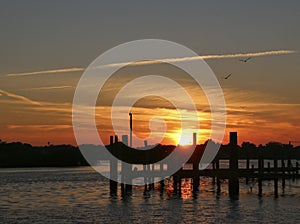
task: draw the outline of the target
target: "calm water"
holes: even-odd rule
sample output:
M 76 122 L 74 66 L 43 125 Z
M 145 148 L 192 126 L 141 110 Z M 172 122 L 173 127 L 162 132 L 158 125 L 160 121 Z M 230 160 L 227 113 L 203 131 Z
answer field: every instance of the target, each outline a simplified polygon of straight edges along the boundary
M 173 196 L 170 182 L 162 196 L 157 189 L 144 196 L 142 187 L 134 187 L 132 196 L 111 198 L 109 194 L 108 181 L 90 168 L 81 167 L 79 168 L 41 168 L 19 169 L 0 169 L 0 223 L 263 223 L 300 223 L 300 182 L 287 181 L 285 191 L 280 190 L 281 196 L 277 199 L 273 198 L 273 182 L 264 182 L 264 195 L 260 200 L 257 195 L 257 184 L 252 182 L 253 188 L 251 193 L 248 185 L 241 184 L 241 193 L 239 201 L 229 201 L 226 182 L 222 183 L 222 194 L 218 199 L 214 192 L 214 188 L 211 184 L 211 179 L 203 177 L 197 199 L 191 195 L 190 184 L 189 180 L 183 180 L 182 185 L 182 197 Z

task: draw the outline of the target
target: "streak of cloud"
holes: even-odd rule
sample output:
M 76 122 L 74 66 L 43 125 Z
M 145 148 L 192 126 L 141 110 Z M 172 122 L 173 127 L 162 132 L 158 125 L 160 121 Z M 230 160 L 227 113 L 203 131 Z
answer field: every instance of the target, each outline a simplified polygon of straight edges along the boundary
M 190 57 L 176 58 L 159 59 L 155 60 L 143 61 L 137 62 L 133 62 L 130 64 L 131 62 L 127 62 L 115 63 L 104 65 L 97 68 L 112 67 L 123 66 L 128 65 L 132 66 L 145 65 L 157 64 L 162 63 L 162 62 L 158 60 L 162 60 L 167 63 L 176 62 L 182 62 L 198 60 L 205 59 L 226 59 L 230 58 L 253 57 L 258 57 L 276 55 L 294 54 L 299 52 L 292 50 L 274 50 L 270 51 L 259 52 L 245 53 L 227 54 L 213 55 L 206 55 Z M 59 73 L 78 72 L 83 71 L 86 69 L 84 68 L 75 67 L 73 68 L 66 68 L 49 70 L 35 71 L 31 72 L 15 73 L 11 73 L 5 75 L 9 77 L 24 76 L 32 75 L 53 74 Z
M 28 103 L 34 105 L 41 105 L 40 102 L 35 101 L 23 96 L 19 95 L 9 92 L 5 91 L 0 89 L 0 94 L 4 95 L 11 98 L 19 100 L 23 102 Z
M 19 76 L 36 75 L 46 74 L 57 73 L 62 73 L 75 72 L 84 71 L 84 68 L 79 68 L 75 67 L 73 68 L 64 68 L 60 69 L 46 70 L 30 72 L 16 73 L 10 73 L 5 75 L 9 77 Z
M 46 87 L 42 87 L 28 88 L 24 90 L 54 90 L 61 89 L 72 88 L 72 86 L 48 86 Z
M 297 51 L 293 50 L 274 50 L 272 51 L 257 52 L 249 53 L 239 53 L 235 54 L 217 55 L 210 55 L 202 56 L 203 59 L 216 59 L 231 58 L 248 57 L 258 57 L 265 56 L 278 55 L 293 54 L 298 53 Z
M 72 125 L 65 124 L 61 125 L 55 124 L 50 124 L 52 125 L 46 124 L 48 125 L 7 125 L 7 128 L 10 129 L 27 129 L 25 130 L 31 129 L 38 130 L 49 131 L 61 129 L 71 129 L 72 127 Z
M 212 55 L 207 55 L 190 57 L 176 58 L 161 59 L 157 59 L 157 61 L 153 60 L 136 62 L 128 66 L 148 65 L 153 64 L 157 64 L 162 63 L 162 62 L 158 60 L 162 60 L 167 63 L 178 62 L 183 62 L 199 60 L 204 59 L 226 59 L 230 58 L 251 57 L 258 57 L 265 56 L 278 55 L 293 54 L 297 53 L 297 51 L 291 50 L 277 50 L 273 51 L 258 52 L 250 53 L 242 53 L 232 54 Z M 128 65 L 128 61 L 123 63 L 117 63 L 106 65 L 100 67 L 98 68 L 106 67 L 110 67 L 123 66 Z

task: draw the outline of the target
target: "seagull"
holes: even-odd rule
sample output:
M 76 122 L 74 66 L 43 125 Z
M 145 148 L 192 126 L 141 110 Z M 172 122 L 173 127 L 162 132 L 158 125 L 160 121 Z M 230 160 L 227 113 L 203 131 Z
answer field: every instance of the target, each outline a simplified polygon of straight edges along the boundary
M 225 77 L 222 78 L 227 79 L 232 75 L 230 74 Z
M 240 59 L 239 61 L 247 63 L 246 62 L 251 59 L 251 57 L 246 58 L 248 59 Z

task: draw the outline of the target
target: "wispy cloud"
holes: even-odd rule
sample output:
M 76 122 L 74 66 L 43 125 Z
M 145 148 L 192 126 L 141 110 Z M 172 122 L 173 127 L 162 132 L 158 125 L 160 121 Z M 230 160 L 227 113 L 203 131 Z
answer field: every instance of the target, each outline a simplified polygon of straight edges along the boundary
M 5 91 L 0 89 L 0 94 L 7 96 L 14 99 L 20 100 L 20 101 L 34 105 L 41 105 L 41 103 L 37 101 L 35 101 L 21 95 L 19 95 L 9 92 Z
M 294 50 L 274 50 L 272 51 L 257 52 L 249 53 L 241 53 L 233 54 L 215 55 L 210 55 L 202 56 L 203 59 L 216 59 L 231 58 L 248 57 L 257 57 L 266 56 L 277 55 L 294 54 L 298 52 Z
M 40 130 L 49 131 L 61 129 L 71 129 L 72 127 L 72 125 L 66 124 L 62 125 L 58 124 L 50 124 L 52 125 L 46 124 L 48 125 L 7 125 L 7 128 L 10 129 L 23 129 L 30 130 L 28 129 Z
M 23 90 L 52 90 L 61 89 L 72 88 L 72 86 L 47 86 L 45 87 L 41 87 L 27 88 Z
M 163 60 L 163 61 L 168 63 L 175 62 L 183 62 L 199 60 L 204 59 L 226 59 L 231 58 L 252 57 L 258 57 L 265 56 L 278 55 L 293 54 L 297 53 L 297 51 L 291 50 L 276 50 L 272 51 L 257 52 L 249 53 L 242 53 L 230 54 L 210 55 L 197 56 L 191 57 L 175 58 L 159 59 L 151 61 L 144 61 L 136 62 L 128 66 L 146 65 L 163 63 L 162 62 L 158 60 Z M 123 62 L 125 63 L 118 63 L 110 64 L 99 67 L 100 68 L 105 67 L 109 67 L 124 66 L 128 64 L 128 62 Z
M 56 69 L 48 70 L 36 71 L 30 72 L 16 73 L 12 73 L 6 74 L 6 76 L 11 77 L 15 76 L 19 76 L 36 75 L 47 74 L 56 73 L 60 73 L 77 72 L 82 71 L 85 69 L 83 68 L 79 68 L 76 67 L 72 68 L 68 68 Z
M 162 60 L 169 63 L 174 62 L 182 62 L 198 60 L 203 59 L 226 59 L 230 58 L 251 57 L 258 57 L 276 55 L 294 54 L 298 52 L 294 50 L 271 50 L 273 51 L 268 51 L 258 52 L 227 54 L 205 55 L 192 57 L 174 58 L 157 59 L 156 61 L 142 61 L 131 64 L 131 66 L 155 64 L 162 63 L 158 60 Z M 9 77 L 24 76 L 32 75 L 53 74 L 59 73 L 78 72 L 83 71 L 86 69 L 84 68 L 75 67 L 73 68 L 66 68 L 49 70 L 35 71 L 31 72 L 15 73 L 11 73 L 5 75 Z M 124 66 L 129 64 L 131 62 L 123 62 L 119 63 L 114 63 L 101 66 L 98 68 L 109 67 Z

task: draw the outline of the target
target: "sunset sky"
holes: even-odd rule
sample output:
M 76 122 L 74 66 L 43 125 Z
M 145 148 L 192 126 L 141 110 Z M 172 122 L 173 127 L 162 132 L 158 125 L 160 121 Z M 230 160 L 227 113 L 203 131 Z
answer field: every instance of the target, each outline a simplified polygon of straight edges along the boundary
M 176 42 L 191 49 L 201 56 L 211 68 L 219 81 L 224 93 L 227 113 L 226 132 L 237 131 L 239 136 L 239 142 L 248 141 L 258 144 L 264 144 L 270 141 L 278 141 L 284 143 L 291 141 L 300 141 L 300 100 L 299 96 L 300 72 L 300 32 L 299 28 L 300 14 L 300 1 L 273 1 L 165 1 L 161 2 L 131 1 L 127 3 L 120 1 L 0 1 L 0 8 L 0 106 L 0 140 L 5 141 L 23 141 L 34 145 L 59 144 L 76 144 L 72 126 L 72 102 L 76 86 L 86 67 L 98 56 L 111 48 L 126 42 L 141 39 L 162 39 Z M 146 64 L 126 67 L 115 74 L 114 79 L 103 90 L 96 109 L 96 118 L 97 126 L 103 141 L 107 143 L 112 132 L 110 122 L 110 105 L 120 85 L 129 80 L 144 74 L 158 74 L 168 76 L 182 84 L 194 98 L 199 98 L 196 104 L 202 131 L 198 138 L 198 143 L 202 143 L 209 137 L 211 117 L 207 101 L 201 90 L 181 71 L 169 65 Z M 166 125 L 158 124 L 153 129 L 155 137 L 148 139 L 150 144 L 155 144 L 166 128 L 164 144 L 177 144 L 180 127 L 178 113 L 170 102 L 158 97 L 150 97 L 139 100 L 132 109 L 134 116 L 134 133 L 141 138 L 149 137 L 149 122 L 154 115 L 166 120 Z M 120 125 L 124 130 L 128 129 L 128 116 L 120 118 Z M 187 131 L 186 143 L 191 143 L 193 128 Z M 246 63 L 239 61 L 249 56 L 253 57 Z M 171 95 L 179 94 L 174 90 L 165 90 Z M 223 142 L 227 143 L 228 139 L 226 134 Z M 228 74 L 232 74 L 228 79 L 224 79 Z M 119 107 L 120 112 L 125 108 Z M 140 142 L 135 142 L 138 147 Z

